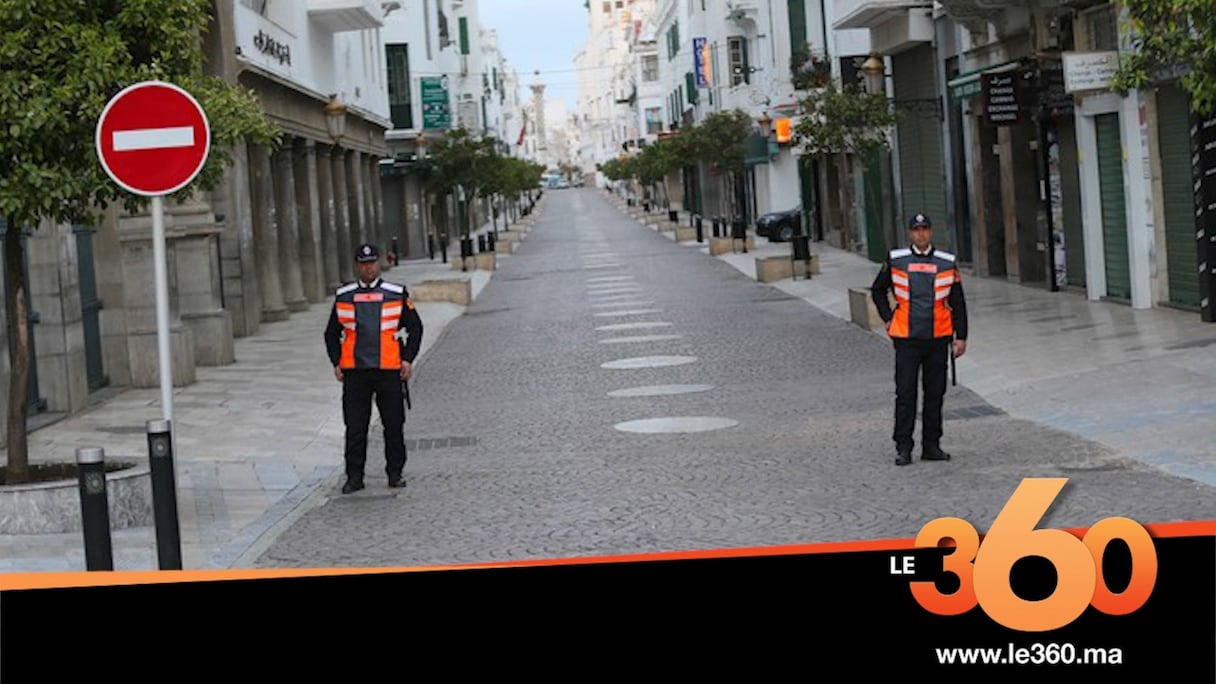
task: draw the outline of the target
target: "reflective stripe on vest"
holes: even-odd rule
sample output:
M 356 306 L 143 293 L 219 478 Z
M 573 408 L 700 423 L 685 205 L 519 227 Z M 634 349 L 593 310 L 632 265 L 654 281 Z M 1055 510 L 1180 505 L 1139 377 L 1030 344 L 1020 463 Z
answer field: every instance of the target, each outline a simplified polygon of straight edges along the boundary
M 952 285 L 961 280 L 951 253 L 936 251 L 931 255 L 919 255 L 907 249 L 893 251 L 891 255 L 891 270 L 892 288 L 896 301 L 896 308 L 887 333 L 894 338 L 914 338 L 949 337 L 954 334 L 952 313 L 948 305 L 948 299 Z
M 344 369 L 399 369 L 402 361 L 398 328 L 405 301 L 403 288 L 381 281 L 376 288 L 362 288 L 346 286 L 338 290 L 336 311 L 343 328 L 339 366 Z

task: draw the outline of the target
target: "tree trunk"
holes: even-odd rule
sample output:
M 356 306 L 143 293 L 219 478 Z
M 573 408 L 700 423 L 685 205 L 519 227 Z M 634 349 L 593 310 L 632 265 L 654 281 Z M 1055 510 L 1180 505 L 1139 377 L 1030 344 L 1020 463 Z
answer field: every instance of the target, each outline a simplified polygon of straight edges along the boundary
M 842 152 L 837 155 L 837 161 L 839 168 L 839 187 L 838 191 L 840 203 L 841 219 L 841 238 L 842 248 L 848 251 L 853 251 L 855 242 L 853 238 L 855 233 L 853 223 L 855 213 L 852 206 L 852 176 L 846 153 Z
M 21 227 L 9 219 L 5 236 L 6 304 L 10 369 L 7 426 L 7 456 L 5 484 L 17 484 L 29 481 L 27 427 L 29 376 L 29 332 L 25 296 L 24 259 Z

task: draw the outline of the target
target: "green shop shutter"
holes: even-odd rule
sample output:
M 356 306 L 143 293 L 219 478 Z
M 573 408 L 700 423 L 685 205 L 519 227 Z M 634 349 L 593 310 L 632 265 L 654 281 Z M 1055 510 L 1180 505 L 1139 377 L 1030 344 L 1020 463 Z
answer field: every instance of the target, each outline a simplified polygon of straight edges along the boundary
M 1095 116 L 1103 241 L 1105 257 L 1106 294 L 1111 297 L 1130 299 L 1131 293 L 1128 244 L 1119 114 L 1111 113 Z
M 941 121 L 932 103 L 938 99 L 935 79 L 934 52 L 931 46 L 923 46 L 896 55 L 893 59 L 896 89 L 895 97 L 899 116 L 897 127 L 902 207 L 905 214 L 897 223 L 902 226 L 907 217 L 916 213 L 926 213 L 938 228 L 934 232 L 935 243 L 944 250 L 953 251 L 951 232 L 945 224 L 947 219 Z
M 1169 301 L 1175 304 L 1198 308 L 1200 301 L 1198 267 L 1200 260 L 1197 252 L 1195 236 L 1196 229 L 1194 196 L 1191 166 L 1190 111 L 1187 94 L 1176 85 L 1170 84 L 1160 88 L 1157 95 L 1158 119 L 1162 176 Z
M 1069 117 L 1057 123 L 1061 196 L 1061 211 L 1063 218 L 1066 284 L 1082 288 L 1086 287 L 1086 280 L 1083 219 L 1080 200 L 1081 196 L 1076 130 L 1073 118 Z

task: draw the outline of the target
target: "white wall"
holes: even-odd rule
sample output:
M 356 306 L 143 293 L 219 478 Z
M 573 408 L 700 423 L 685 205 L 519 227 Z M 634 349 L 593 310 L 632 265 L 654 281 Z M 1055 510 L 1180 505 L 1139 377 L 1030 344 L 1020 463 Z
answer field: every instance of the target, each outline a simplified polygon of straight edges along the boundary
M 265 16 L 260 15 L 240 0 L 233 2 L 235 39 L 239 52 L 237 59 L 291 83 L 322 98 L 336 92 L 347 105 L 384 119 L 388 118 L 387 94 L 384 78 L 384 59 L 379 27 L 356 31 L 330 32 L 309 17 L 308 4 L 291 0 L 267 0 Z M 384 22 L 377 3 L 371 3 L 378 10 L 374 16 Z

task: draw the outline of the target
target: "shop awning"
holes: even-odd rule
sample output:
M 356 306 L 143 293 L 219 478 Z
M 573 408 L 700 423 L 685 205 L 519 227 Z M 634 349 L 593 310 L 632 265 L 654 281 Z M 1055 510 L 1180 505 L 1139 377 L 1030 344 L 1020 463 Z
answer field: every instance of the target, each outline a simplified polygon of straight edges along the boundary
M 952 101 L 963 100 L 979 94 L 981 90 L 980 78 L 983 74 L 1008 72 L 1017 69 L 1023 65 L 1023 60 L 1018 59 L 992 66 L 985 67 L 961 74 L 952 79 L 947 83 Z
M 769 163 L 773 151 L 770 149 L 769 140 L 759 135 L 758 133 L 751 132 L 744 141 L 744 162 L 746 166 L 751 166 Z

